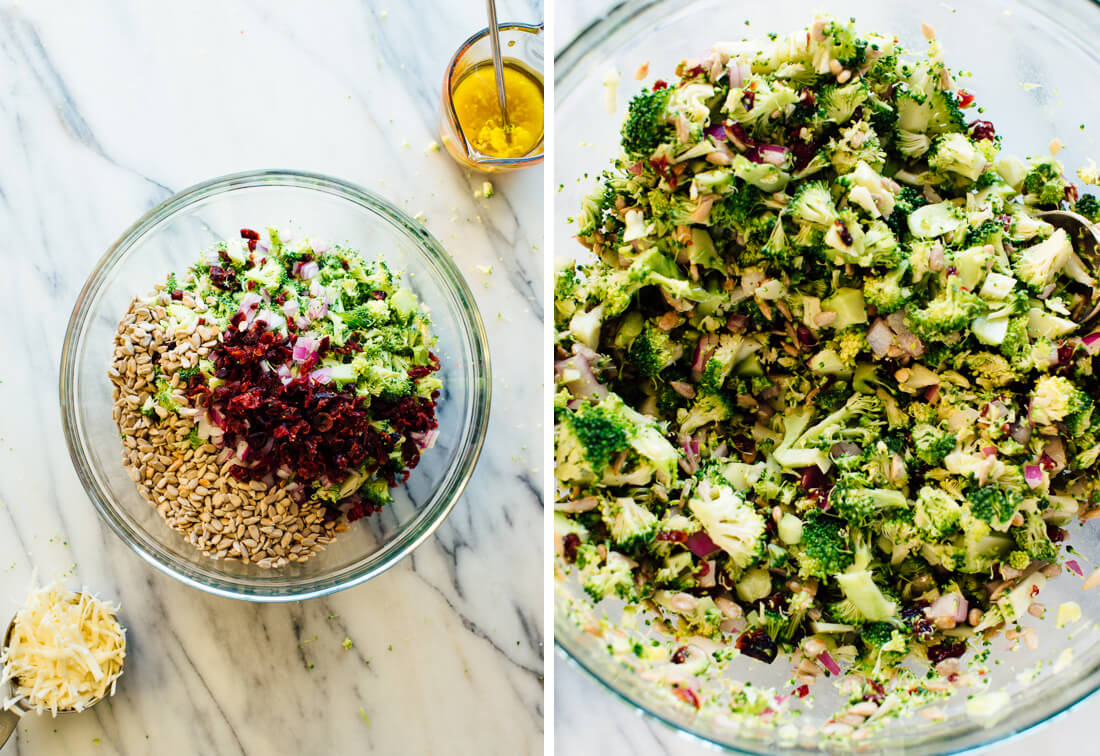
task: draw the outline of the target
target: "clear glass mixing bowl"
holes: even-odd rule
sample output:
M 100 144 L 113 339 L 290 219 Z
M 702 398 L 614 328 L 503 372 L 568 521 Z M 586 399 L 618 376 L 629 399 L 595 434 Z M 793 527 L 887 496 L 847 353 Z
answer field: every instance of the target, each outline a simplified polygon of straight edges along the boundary
M 96 509 L 113 531 L 148 563 L 187 584 L 219 595 L 255 601 L 298 600 L 328 594 L 366 581 L 394 565 L 430 535 L 455 505 L 476 463 L 487 430 L 491 385 L 487 337 L 474 299 L 460 271 L 439 243 L 418 223 L 385 200 L 353 184 L 319 175 L 286 171 L 259 171 L 231 175 L 199 184 L 164 201 L 130 227 L 99 262 L 78 297 L 65 336 L 61 362 L 60 395 L 64 430 L 74 466 Z M 147 293 L 171 271 L 182 273 L 212 242 L 237 237 L 242 226 L 260 229 L 267 226 L 288 227 L 356 248 L 366 256 L 383 258 L 431 310 L 444 388 L 437 411 L 440 433 L 434 448 L 425 454 L 406 485 L 396 491 L 394 504 L 354 525 L 309 561 L 273 570 L 205 557 L 165 522 L 138 493 L 122 464 L 118 431 L 112 419 L 111 385 L 106 374 L 115 331 L 132 298 Z
M 817 9 L 857 21 L 860 29 L 896 34 L 908 50 L 922 51 L 921 22 L 932 25 L 945 48 L 945 60 L 954 71 L 973 75 L 957 77 L 957 85 L 974 93 L 986 112 L 979 117 L 994 121 L 1006 152 L 1022 155 L 1046 153 L 1051 139 L 1058 136 L 1067 147 L 1059 156 L 1071 171 L 1091 156 L 1100 158 L 1094 136 L 1100 128 L 1100 99 L 1094 96 L 1092 83 L 1100 79 L 1100 58 L 1093 43 L 1100 28 L 1100 6 L 1085 0 L 975 0 L 953 3 L 902 3 L 877 0 L 796 0 L 732 3 L 726 0 L 623 2 L 589 25 L 557 54 L 555 80 L 555 177 L 555 252 L 558 257 L 584 257 L 568 218 L 577 214 L 582 197 L 616 152 L 625 103 L 643 86 L 631 77 L 642 63 L 650 62 L 647 82 L 670 77 L 680 59 L 702 56 L 715 41 L 791 31 L 806 25 Z M 1038 599 L 1049 608 L 1043 621 L 1029 617 L 1024 623 L 1039 630 L 1039 650 L 1012 650 L 1002 634 L 992 645 L 991 690 L 1007 692 L 1007 705 L 987 716 L 966 713 L 966 691 L 942 707 L 947 718 L 937 723 L 919 716 L 893 722 L 882 731 L 848 747 L 860 752 L 948 753 L 999 741 L 1062 713 L 1100 687 L 1100 591 L 1082 592 L 1080 578 L 1068 572 L 1048 583 Z M 597 624 L 606 609 L 601 605 L 597 614 L 571 617 L 569 608 L 584 602 L 575 580 L 556 580 L 555 637 L 560 652 L 625 701 L 677 728 L 718 745 L 756 754 L 820 753 L 842 750 L 818 737 L 819 728 L 842 701 L 824 680 L 816 685 L 817 705 L 791 730 L 741 726 L 705 707 L 698 713 L 669 694 L 669 688 L 646 680 L 641 665 L 625 665 L 607 653 L 608 637 Z M 732 670 L 739 679 L 782 689 L 789 686 L 790 666 L 779 660 L 770 666 L 738 658 Z M 1100 561 L 1100 527 L 1073 525 L 1070 538 L 1086 576 Z M 1055 628 L 1056 605 L 1071 600 L 1080 603 L 1084 618 L 1067 629 Z M 621 72 L 617 113 L 606 113 L 604 80 L 609 68 Z M 607 609 L 613 623 L 618 614 Z

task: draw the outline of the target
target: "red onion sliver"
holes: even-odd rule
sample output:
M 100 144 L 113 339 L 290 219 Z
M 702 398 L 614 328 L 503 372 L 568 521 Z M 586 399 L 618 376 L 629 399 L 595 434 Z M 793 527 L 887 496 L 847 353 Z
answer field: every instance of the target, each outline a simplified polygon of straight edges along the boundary
M 1026 482 L 1030 488 L 1037 488 L 1042 484 L 1043 476 L 1041 468 L 1037 465 L 1024 465 L 1024 477 Z
M 828 651 L 824 651 L 816 658 L 830 674 L 839 676 L 841 673 L 841 669 L 833 659 Z
M 695 555 L 701 558 L 706 558 L 719 551 L 719 547 L 716 545 L 705 531 L 700 530 L 689 535 L 685 542 L 685 546 Z
M 1070 570 L 1080 577 L 1083 577 L 1083 571 L 1078 562 L 1075 559 L 1065 560 L 1065 566 Z

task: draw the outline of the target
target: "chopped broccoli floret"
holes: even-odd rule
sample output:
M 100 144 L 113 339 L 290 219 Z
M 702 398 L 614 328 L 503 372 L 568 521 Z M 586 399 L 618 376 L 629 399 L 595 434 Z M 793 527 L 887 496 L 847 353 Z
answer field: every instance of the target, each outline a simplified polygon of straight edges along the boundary
M 601 506 L 601 513 L 614 542 L 620 547 L 629 551 L 639 547 L 651 540 L 655 532 L 658 520 L 654 514 L 639 504 L 631 497 L 606 498 Z
M 1063 174 L 1061 165 L 1055 160 L 1047 158 L 1034 163 L 1025 177 L 1023 183 L 1023 191 L 1030 195 L 1036 205 L 1048 207 L 1060 205 L 1066 197 L 1066 191 L 1069 185 Z
M 1074 209 L 1077 213 L 1094 223 L 1100 222 L 1100 202 L 1095 195 L 1089 194 L 1083 194 L 1075 204 Z
M 759 561 L 763 553 L 765 541 L 764 535 L 765 525 L 763 517 L 733 488 L 723 483 L 704 481 L 697 489 L 695 494 L 688 503 L 689 508 L 713 542 L 729 555 L 731 562 L 739 569 L 744 569 Z
M 586 592 L 593 600 L 598 601 L 610 596 L 615 596 L 629 601 L 637 598 L 637 590 L 633 573 L 633 562 L 621 554 L 613 552 L 608 552 L 606 562 L 584 578 L 583 587 Z
M 631 100 L 621 134 L 623 150 L 629 155 L 639 157 L 649 157 L 657 148 L 664 141 L 670 136 L 671 130 L 667 122 L 667 111 L 671 90 L 666 88 L 655 91 L 643 91 Z
M 985 306 L 982 300 L 976 295 L 963 289 L 956 276 L 952 276 L 939 294 L 922 307 L 913 305 L 907 308 L 906 320 L 912 331 L 923 338 L 942 338 L 964 329 L 970 321 L 982 312 Z
M 868 276 L 864 279 L 863 293 L 866 304 L 875 308 L 881 316 L 902 309 L 909 301 L 911 297 L 910 289 L 902 286 L 902 280 L 907 272 L 906 266 L 901 266 L 894 270 L 881 276 Z
M 937 541 L 958 532 L 963 505 L 955 498 L 940 488 L 926 485 L 920 489 L 917 497 L 914 524 L 922 537 L 931 541 Z
M 809 510 L 803 519 L 803 528 L 801 542 L 790 550 L 799 568 L 799 575 L 804 578 L 816 577 L 824 579 L 843 571 L 852 564 L 853 559 L 842 522 L 816 509 Z
M 1073 250 L 1066 232 L 1059 228 L 1050 237 L 1019 252 L 1013 268 L 1016 277 L 1035 291 L 1040 291 L 1054 281 L 1056 277 L 1069 263 Z
M 1019 548 L 1025 552 L 1033 559 L 1048 562 L 1056 562 L 1058 554 L 1058 547 L 1051 540 L 1048 534 L 1047 526 L 1040 513 L 1034 511 L 1026 513 L 1023 525 L 1012 529 L 1011 533 Z
M 1037 382 L 1032 393 L 1031 418 L 1036 425 L 1044 426 L 1063 421 L 1072 436 L 1080 436 L 1089 428 L 1093 407 L 1091 399 L 1066 378 L 1061 376 L 1042 376 Z
M 654 377 L 678 359 L 683 349 L 673 342 L 668 333 L 648 323 L 642 332 L 631 342 L 627 355 L 627 360 L 639 375 L 645 377 Z
M 913 452 L 921 461 L 932 467 L 940 466 L 947 455 L 954 449 L 957 441 L 956 435 L 929 424 L 918 424 L 913 427 L 912 432 Z

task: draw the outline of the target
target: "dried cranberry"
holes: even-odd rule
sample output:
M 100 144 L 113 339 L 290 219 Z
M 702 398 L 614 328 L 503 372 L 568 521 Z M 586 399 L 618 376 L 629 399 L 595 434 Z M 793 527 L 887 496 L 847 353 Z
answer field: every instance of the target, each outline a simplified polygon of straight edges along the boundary
M 736 641 L 736 648 L 744 655 L 769 664 L 775 660 L 778 650 L 776 643 L 771 639 L 763 628 L 755 628 L 742 633 Z
M 945 642 L 928 648 L 927 653 L 930 662 L 934 665 L 946 659 L 962 657 L 966 650 L 966 643 L 955 643 Z
M 838 235 L 842 243 L 846 246 L 851 246 L 853 243 L 853 238 L 847 226 L 841 221 L 837 220 L 836 223 L 839 228 Z
M 378 300 L 382 300 L 386 299 L 387 295 L 385 291 L 380 290 L 376 290 L 371 292 L 374 299 Z
M 672 654 L 671 659 L 672 663 L 681 664 L 687 661 L 689 653 L 687 646 L 681 646 Z
M 746 110 L 750 110 L 754 107 L 756 94 L 754 90 L 745 90 L 742 95 L 741 101 Z
M 976 120 L 970 124 L 969 128 L 971 137 L 977 140 L 994 140 L 996 135 L 994 126 L 990 121 L 984 120 Z
M 241 228 L 240 233 L 242 238 L 248 240 L 248 247 L 249 251 L 253 251 L 256 249 L 258 240 L 260 239 L 260 235 L 254 230 L 246 228 Z
M 695 709 L 699 709 L 700 705 L 698 698 L 694 692 L 690 689 L 677 687 L 673 689 L 674 695 L 686 703 L 693 706 Z
M 809 693 L 809 685 L 803 684 L 794 689 L 793 694 L 796 698 L 802 698 L 806 697 Z
M 652 91 L 658 91 L 666 88 L 669 86 L 666 80 L 659 79 L 654 82 L 652 89 Z
M 656 541 L 665 541 L 683 543 L 687 541 L 687 534 L 681 530 L 674 530 L 672 531 L 658 531 L 655 536 Z
M 667 157 L 663 155 L 658 158 L 650 160 L 650 165 L 663 179 L 667 181 L 671 189 L 675 189 L 678 183 L 678 177 L 673 171 L 669 169 L 669 162 Z
M 209 273 L 212 284 L 216 287 L 225 290 L 235 288 L 236 272 L 231 268 L 226 269 L 219 266 L 210 266 Z
M 1052 524 L 1047 524 L 1047 534 L 1050 540 L 1054 543 L 1059 543 L 1064 541 L 1068 536 L 1068 531 L 1062 528 Z
M 814 346 L 815 341 L 812 332 L 804 325 L 799 325 L 796 329 L 796 335 L 801 346 L 806 347 Z
M 575 533 L 567 533 L 563 539 L 563 555 L 567 562 L 573 564 L 576 560 L 578 548 L 581 542 L 579 536 Z
M 918 601 L 901 609 L 899 613 L 900 618 L 908 624 L 918 639 L 923 640 L 931 638 L 934 633 L 934 627 L 932 622 L 926 617 L 924 610 L 929 606 L 929 602 L 925 601 Z
M 959 109 L 964 109 L 970 107 L 973 103 L 975 99 L 974 95 L 964 90 L 960 89 L 957 93 L 957 100 Z

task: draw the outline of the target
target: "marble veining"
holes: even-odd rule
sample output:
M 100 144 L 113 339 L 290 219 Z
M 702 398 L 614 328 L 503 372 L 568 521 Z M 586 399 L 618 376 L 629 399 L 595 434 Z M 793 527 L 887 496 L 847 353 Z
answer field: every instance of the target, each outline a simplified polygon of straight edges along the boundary
M 426 146 L 435 140 L 441 72 L 453 50 L 484 22 L 482 2 L 386 2 L 263 3 L 25 0 L 0 6 L 0 231 L 3 235 L 0 349 L 6 358 L 0 372 L 0 609 L 13 613 L 35 570 L 121 601 L 129 635 L 129 659 L 116 696 L 85 715 L 25 720 L 1 756 L 52 754 L 520 754 L 541 752 L 543 735 L 542 470 L 542 236 L 542 169 L 494 179 L 497 195 L 487 201 L 473 197 L 482 180 Z M 420 217 L 462 268 L 478 300 L 495 358 L 492 420 L 480 465 L 449 520 L 405 563 L 365 585 L 311 602 L 257 606 L 210 596 L 177 583 L 147 565 L 101 524 L 72 469 L 61 431 L 56 387 L 61 343 L 74 298 L 100 255 L 133 220 L 173 192 L 216 175 L 267 166 L 322 172 L 360 183 Z M 541 0 L 499 0 L 500 19 L 536 22 L 544 15 Z

